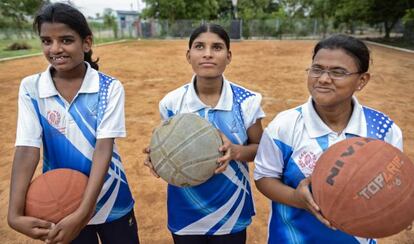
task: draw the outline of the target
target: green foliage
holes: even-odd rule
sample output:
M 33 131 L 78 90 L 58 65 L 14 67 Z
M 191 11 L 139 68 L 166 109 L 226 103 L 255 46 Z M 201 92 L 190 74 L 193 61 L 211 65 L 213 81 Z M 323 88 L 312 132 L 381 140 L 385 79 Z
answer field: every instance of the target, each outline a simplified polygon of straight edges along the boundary
M 406 24 L 410 22 L 414 22 L 414 8 L 410 9 L 407 9 L 405 14 L 403 18 L 404 25 L 405 24 Z
M 310 12 L 310 16 L 317 19 L 321 21 L 321 24 L 323 36 L 325 36 L 331 19 L 335 16 L 335 12 L 338 7 L 340 0 L 312 0 L 309 2 L 311 7 Z
M 143 12 L 143 18 L 152 18 L 167 19 L 172 21 L 180 19 L 194 19 L 198 20 L 203 19 L 214 19 L 217 15 L 219 5 L 217 0 L 201 0 L 197 1 L 189 0 L 144 0 L 146 7 Z
M 218 5 L 217 18 L 224 19 L 233 19 L 235 18 L 234 13 L 235 9 L 233 8 L 231 0 L 217 0 Z
M 242 19 L 246 26 L 253 25 L 257 28 L 263 28 L 255 23 L 249 21 L 253 20 L 278 19 L 281 23 L 276 32 L 281 35 L 285 29 L 298 28 L 304 33 L 309 31 L 304 28 L 291 25 L 289 19 L 306 19 L 313 18 L 318 20 L 320 24 L 318 28 L 325 35 L 328 29 L 332 24 L 335 29 L 345 29 L 353 33 L 355 24 L 369 23 L 372 24 L 384 23 L 386 36 L 389 36 L 389 32 L 399 19 L 403 17 L 407 8 L 411 7 L 413 1 L 401 0 L 395 0 L 391 1 L 387 0 L 239 0 L 236 8 L 232 7 L 231 0 L 202 0 L 198 1 L 188 0 L 144 0 L 147 7 L 144 11 L 144 16 L 161 19 L 166 19 L 173 21 L 180 19 L 215 20 L 216 19 L 234 19 L 236 10 L 238 18 Z M 249 36 L 253 30 L 246 29 L 242 31 L 245 37 Z M 274 32 L 274 28 L 268 30 Z M 410 14 L 407 14 L 409 19 Z
M 414 8 L 413 8 L 405 10 L 407 11 L 403 18 L 403 22 L 405 27 L 404 36 L 403 34 L 405 41 L 411 43 L 414 47 Z
M 167 19 L 172 21 L 180 19 L 210 20 L 219 19 L 231 19 L 235 18 L 235 13 L 237 10 L 238 16 L 244 20 L 270 18 L 271 16 L 279 11 L 280 5 L 277 1 L 271 0 L 239 0 L 236 9 L 232 6 L 231 0 L 201 0 L 197 1 L 189 0 L 144 0 L 147 6 L 143 11 L 143 16 L 146 18 L 150 18 Z
M 239 17 L 245 20 L 258 19 L 265 19 L 270 17 L 273 13 L 278 11 L 278 9 L 279 5 L 276 3 L 272 1 L 268 0 L 239 0 L 238 3 Z
M 200 1 L 187 0 L 186 2 L 185 9 L 186 13 L 190 20 L 191 19 L 213 19 L 217 17 L 218 4 L 216 0 L 198 0 Z
M 285 12 L 287 17 L 294 18 L 304 18 L 309 15 L 308 14 L 310 11 L 312 3 L 312 0 L 278 0 L 279 4 L 281 5 Z
M 143 17 L 155 18 L 173 20 L 180 19 L 184 19 L 183 17 L 185 14 L 185 0 L 144 0 L 145 3 L 147 7 L 144 9 L 143 13 Z
M 180 36 L 187 35 L 188 29 L 181 29 L 179 20 L 211 21 L 213 20 L 228 21 L 236 17 L 243 20 L 243 36 L 248 38 L 251 34 L 255 35 L 255 30 L 259 30 L 271 36 L 281 36 L 287 32 L 303 34 L 312 33 L 326 33 L 330 30 L 356 32 L 355 27 L 368 24 L 383 27 L 385 31 L 385 37 L 388 37 L 391 30 L 399 20 L 403 19 L 407 29 L 412 27 L 406 23 L 414 23 L 414 0 L 408 0 L 285 0 L 239 0 L 235 8 L 230 0 L 144 0 L 146 7 L 140 15 L 144 18 L 153 18 L 161 20 L 168 20 L 170 24 L 166 24 L 164 33 L 177 30 Z M 0 29 L 13 28 L 21 31 L 13 35 L 20 36 L 27 35 L 31 25 L 29 21 L 41 4 L 50 0 L 0 0 Z M 112 28 L 116 39 L 118 32 L 118 26 L 116 18 L 112 11 L 106 10 L 103 15 L 104 22 L 103 27 Z M 102 28 L 102 24 L 92 23 L 92 28 Z M 277 19 L 273 23 L 264 20 Z M 310 24 L 302 23 L 301 20 L 307 20 Z M 8 37 L 7 32 L 2 35 Z M 195 26 L 190 24 L 189 28 Z
M 317 18 L 322 21 L 323 31 L 324 33 L 326 30 L 328 20 L 336 20 L 334 24 L 336 28 L 340 27 L 340 23 L 344 23 L 351 32 L 354 32 L 354 24 L 357 22 L 365 22 L 371 24 L 384 24 L 385 32 L 385 37 L 388 38 L 391 30 L 395 25 L 404 15 L 407 9 L 414 7 L 413 1 L 401 0 L 392 0 L 394 1 L 386 0 L 309 0 L 309 4 L 311 16 Z
M 372 24 L 386 22 L 390 23 L 394 22 L 394 24 L 401 18 L 405 15 L 405 11 L 408 7 L 408 0 L 395 0 L 391 1 L 387 0 L 368 0 L 367 18 L 366 20 Z
M 112 28 L 115 38 L 119 37 L 118 36 L 118 26 L 115 15 L 113 13 L 112 9 L 107 9 L 104 13 L 103 17 L 104 21 L 104 27 L 107 27 Z
M 395 25 L 405 14 L 406 9 L 412 8 L 414 4 L 412 1 L 402 0 L 395 0 L 391 1 L 387 0 L 366 0 L 366 7 L 363 20 L 371 24 L 384 24 L 385 34 L 385 38 L 389 38 L 391 30 Z
M 93 29 L 101 29 L 105 27 L 107 27 L 102 23 L 96 22 L 89 20 L 88 21 L 88 25 Z
M 40 6 L 46 2 L 50 2 L 47 0 L 0 0 L 0 28 L 13 27 L 19 29 L 23 29 L 27 26 L 29 17 L 32 17 L 40 7 Z
M 341 29 L 345 26 L 346 30 L 353 34 L 355 33 L 355 26 L 356 24 L 360 25 L 366 18 L 366 15 L 368 7 L 368 1 L 352 0 L 342 0 L 338 2 L 338 6 L 335 12 L 334 21 L 334 27 L 337 29 Z

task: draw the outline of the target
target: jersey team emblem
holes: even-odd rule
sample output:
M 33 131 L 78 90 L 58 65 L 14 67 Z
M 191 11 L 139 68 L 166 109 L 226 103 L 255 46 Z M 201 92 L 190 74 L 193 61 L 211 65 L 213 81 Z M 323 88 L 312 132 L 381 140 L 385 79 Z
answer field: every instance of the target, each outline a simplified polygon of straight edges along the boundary
M 302 152 L 299 157 L 299 161 L 298 163 L 303 170 L 308 172 L 312 172 L 316 164 L 317 158 L 315 154 L 311 152 Z
M 65 131 L 65 127 L 61 126 L 61 116 L 59 112 L 55 110 L 52 110 L 47 112 L 47 117 L 48 123 L 58 130 L 59 132 L 63 133 Z

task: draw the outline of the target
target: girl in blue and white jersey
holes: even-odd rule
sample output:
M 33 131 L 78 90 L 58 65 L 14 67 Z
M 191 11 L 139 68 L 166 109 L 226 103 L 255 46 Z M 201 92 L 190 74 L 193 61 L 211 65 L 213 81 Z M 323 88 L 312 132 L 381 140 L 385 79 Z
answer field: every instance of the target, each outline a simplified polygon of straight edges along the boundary
M 227 65 L 231 62 L 230 40 L 228 35 L 222 27 L 214 24 L 208 24 L 199 27 L 193 31 L 189 41 L 189 48 L 186 55 L 188 63 L 193 67 L 194 75 L 190 82 L 170 92 L 162 99 L 159 105 L 162 120 L 166 120 L 173 115 L 184 113 L 194 113 L 204 118 L 221 131 L 224 144 L 220 149 L 225 155 L 218 160 L 219 165 L 214 176 L 204 183 L 197 186 L 184 188 L 168 185 L 168 227 L 176 244 L 197 243 L 232 243 L 239 244 L 246 242 L 246 229 L 252 221 L 252 217 L 255 213 L 251 189 L 247 162 L 254 159 L 262 131 L 261 119 L 265 116 L 261 108 L 261 95 L 227 80 L 223 75 Z M 149 157 L 145 164 L 152 168 Z
M 311 66 L 307 70 L 308 74 L 307 83 L 310 97 L 306 103 L 300 106 L 284 111 L 277 115 L 264 131 L 255 160 L 255 169 L 254 176 L 257 188 L 267 197 L 271 200 L 271 211 L 268 229 L 268 243 L 299 243 L 375 243 L 375 240 L 356 237 L 331 228 L 330 224 L 321 214 L 309 190 L 310 176 L 320 155 L 330 146 L 342 140 L 352 137 L 368 137 L 383 140 L 401 149 L 403 144 L 401 129 L 385 114 L 360 104 L 354 94 L 366 86 L 370 78 L 368 71 L 370 59 L 370 54 L 368 48 L 362 41 L 346 35 L 335 35 L 319 42 L 314 49 Z
M 15 230 L 35 239 L 43 240 L 49 243 L 66 243 L 99 244 L 99 239 L 103 243 L 139 243 L 136 222 L 133 209 L 134 203 L 118 150 L 115 144 L 115 138 L 126 136 L 124 112 L 124 90 L 122 84 L 116 79 L 99 72 L 97 61 L 92 61 L 92 33 L 84 16 L 76 9 L 64 3 L 53 3 L 43 7 L 34 19 L 34 27 L 40 37 L 43 54 L 50 65 L 44 72 L 24 78 L 20 86 L 18 102 L 18 115 L 16 145 L 11 181 L 8 223 Z M 57 223 L 52 223 L 24 215 L 25 198 L 28 187 L 39 161 L 41 147 L 43 147 L 43 172 L 59 168 L 70 168 L 81 172 L 90 177 L 80 205 L 77 210 Z

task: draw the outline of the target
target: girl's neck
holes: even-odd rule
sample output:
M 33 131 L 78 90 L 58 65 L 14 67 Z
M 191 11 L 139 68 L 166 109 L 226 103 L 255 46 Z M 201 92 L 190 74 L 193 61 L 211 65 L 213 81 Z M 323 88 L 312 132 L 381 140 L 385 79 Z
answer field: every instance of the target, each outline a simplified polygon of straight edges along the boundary
M 198 95 L 202 94 L 207 95 L 221 94 L 222 87 L 223 83 L 223 78 L 222 76 L 215 78 L 205 78 L 196 76 L 195 84 L 195 88 Z
M 51 72 L 52 78 L 55 79 L 70 81 L 72 80 L 83 79 L 84 75 L 85 76 L 87 69 L 87 68 L 86 64 L 82 62 L 83 63 L 81 63 L 72 69 L 67 71 L 58 71 L 52 67 Z
M 53 69 L 51 70 L 53 82 L 57 90 L 62 97 L 70 104 L 71 104 L 76 95 L 80 89 L 82 85 L 84 77 L 86 73 L 86 64 L 82 63 L 75 68 L 68 71 L 64 72 Z
M 353 102 L 351 101 L 352 102 L 346 104 L 334 106 L 332 107 L 327 107 L 319 106 L 312 102 L 315 109 L 318 114 L 328 127 L 339 134 L 345 129 L 348 124 L 352 114 L 353 110 Z
M 213 108 L 218 104 L 221 94 L 223 83 L 223 77 L 221 76 L 217 78 L 201 78 L 196 76 L 195 85 L 195 89 L 197 94 L 199 98 L 204 104 Z

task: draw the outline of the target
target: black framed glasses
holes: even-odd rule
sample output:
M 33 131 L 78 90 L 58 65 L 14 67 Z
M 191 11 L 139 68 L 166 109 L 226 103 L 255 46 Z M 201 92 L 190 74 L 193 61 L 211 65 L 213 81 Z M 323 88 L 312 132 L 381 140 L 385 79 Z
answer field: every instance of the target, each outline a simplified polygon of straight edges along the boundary
M 330 78 L 333 79 L 338 80 L 346 78 L 348 76 L 355 74 L 360 74 L 360 72 L 347 72 L 346 70 L 340 69 L 324 69 L 313 67 L 306 69 L 307 72 L 309 76 L 313 78 L 317 78 L 321 77 L 324 73 L 327 73 Z

